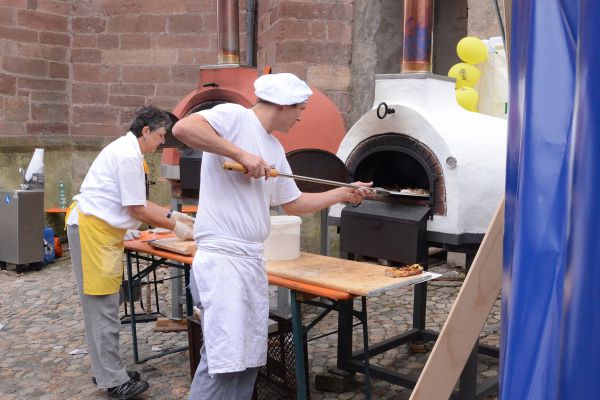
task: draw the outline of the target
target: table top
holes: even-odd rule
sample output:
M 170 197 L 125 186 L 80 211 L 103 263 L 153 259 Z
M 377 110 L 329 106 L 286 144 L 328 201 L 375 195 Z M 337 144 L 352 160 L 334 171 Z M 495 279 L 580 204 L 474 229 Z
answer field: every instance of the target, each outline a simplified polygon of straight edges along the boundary
M 145 231 L 139 239 L 124 242 L 125 249 L 128 251 L 140 252 L 161 257 L 167 259 L 181 262 L 185 264 L 191 265 L 193 261 L 193 257 L 179 254 L 165 250 L 155 248 L 150 245 L 148 241 L 168 237 L 172 234 L 155 234 Z M 278 286 L 294 290 L 312 295 L 326 297 L 335 300 L 347 300 L 356 297 L 348 293 L 323 287 L 318 285 L 312 285 L 268 274 L 269 283 Z
M 344 259 L 307 253 L 300 253 L 300 257 L 294 260 L 272 261 L 267 261 L 267 270 L 270 275 L 307 284 L 314 285 L 348 293 L 357 296 L 371 296 L 400 287 L 416 284 L 436 278 L 439 274 L 424 272 L 416 276 L 393 278 L 385 275 L 385 271 L 388 267 L 370 263 L 360 262 Z
M 405 278 L 391 278 L 384 275 L 386 267 L 316 254 L 300 253 L 300 257 L 294 260 L 276 261 L 271 260 L 267 261 L 267 271 L 269 283 L 308 294 L 325 297 L 336 300 L 345 300 L 360 296 L 374 295 L 389 290 L 426 281 L 434 278 L 440 275 L 426 272 L 417 276 Z M 149 233 L 145 231 L 139 239 L 123 242 L 127 251 L 137 251 L 190 265 L 193 261 L 193 256 L 188 256 L 152 247 L 149 242 L 153 240 L 172 236 L 172 233 L 160 234 Z
M 174 261 L 176 261 L 191 265 L 193 261 L 193 256 L 188 256 L 169 251 L 156 248 L 151 246 L 149 242 L 155 240 L 174 236 L 171 232 L 163 234 L 152 233 L 144 231 L 138 240 L 124 241 L 124 246 L 127 251 L 136 251 L 165 258 Z

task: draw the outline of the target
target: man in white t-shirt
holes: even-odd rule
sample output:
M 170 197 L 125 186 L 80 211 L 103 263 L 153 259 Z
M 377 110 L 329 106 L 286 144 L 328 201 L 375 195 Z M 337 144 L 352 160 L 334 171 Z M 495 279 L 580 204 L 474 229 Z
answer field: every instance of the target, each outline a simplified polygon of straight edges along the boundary
M 201 172 L 199 204 L 194 231 L 198 249 L 193 262 L 191 287 L 195 302 L 203 309 L 202 320 L 204 343 L 201 349 L 201 359 L 192 383 L 190 399 L 197 400 L 251 399 L 258 367 L 266 363 L 268 307 L 268 285 L 262 244 L 270 232 L 269 206 L 281 206 L 287 214 L 296 215 L 311 213 L 341 202 L 360 203 L 369 190 L 370 183 L 355 183 L 365 189 L 341 187 L 322 193 L 301 193 L 293 179 L 267 179 L 272 167 L 283 173 L 292 173 L 282 145 L 271 133 L 275 131 L 287 133 L 300 117 L 312 92 L 306 83 L 291 73 L 263 75 L 255 81 L 255 93 L 259 100 L 255 106 L 248 109 L 236 104 L 224 104 L 189 116 L 179 121 L 173 129 L 174 136 L 189 146 L 204 151 Z M 223 161 L 233 160 L 246 167 L 246 174 L 228 172 L 222 169 Z
M 137 372 L 127 371 L 119 350 L 119 332 L 121 325 L 119 317 L 119 291 L 123 275 L 122 257 L 124 248 L 123 243 L 124 236 L 130 239 L 136 236 L 133 232 L 142 222 L 174 231 L 177 236 L 184 239 L 192 239 L 194 219 L 178 212 L 173 212 L 146 200 L 146 195 L 143 154 L 154 152 L 165 139 L 165 135 L 172 125 L 170 117 L 162 110 L 149 106 L 141 109 L 136 115 L 129 132 L 115 140 L 102 150 L 92 164 L 67 215 L 67 231 L 73 268 L 82 306 L 87 346 L 91 361 L 92 380 L 100 388 L 107 389 L 109 397 L 119 399 L 128 399 L 136 397 L 149 388 L 148 383 L 142 380 Z

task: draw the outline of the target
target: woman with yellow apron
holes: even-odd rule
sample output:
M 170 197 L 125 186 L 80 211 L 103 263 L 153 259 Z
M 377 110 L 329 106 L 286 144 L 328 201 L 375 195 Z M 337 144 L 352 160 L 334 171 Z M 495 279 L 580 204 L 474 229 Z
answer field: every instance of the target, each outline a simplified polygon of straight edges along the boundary
M 171 129 L 173 122 L 168 114 L 150 105 L 141 109 L 136 115 L 128 133 L 112 142 L 102 150 L 92 164 L 66 217 L 67 230 L 73 267 L 81 302 L 88 350 L 91 360 L 92 381 L 99 387 L 107 390 L 109 397 L 117 399 L 128 399 L 136 397 L 148 389 L 149 385 L 135 371 L 127 371 L 119 350 L 119 332 L 121 325 L 119 317 L 119 291 L 123 277 L 123 239 L 127 231 L 137 229 L 142 222 L 174 231 L 177 236 L 183 239 L 192 239 L 194 219 L 182 213 L 173 212 L 146 200 L 143 154 L 153 152 L 164 142 L 165 134 Z

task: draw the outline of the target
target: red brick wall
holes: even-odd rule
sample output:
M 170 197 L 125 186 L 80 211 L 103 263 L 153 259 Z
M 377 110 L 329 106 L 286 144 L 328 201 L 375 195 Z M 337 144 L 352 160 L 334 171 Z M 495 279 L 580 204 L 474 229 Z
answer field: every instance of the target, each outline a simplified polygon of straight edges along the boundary
M 353 8 L 351 0 L 322 0 L 318 1 L 302 0 L 264 0 L 258 2 L 258 37 L 257 58 L 258 66 L 271 65 L 274 72 L 292 72 L 323 92 L 334 101 L 342 113 L 347 125 L 350 108 L 350 101 L 352 21 Z
M 36 135 L 50 133 L 68 133 L 69 104 L 68 95 L 68 82 L 69 74 L 68 59 L 71 40 L 69 32 L 69 22 L 70 6 L 68 1 L 36 0 L 5 0 L 0 2 L 0 135 Z
M 72 69 L 71 84 L 71 135 L 110 135 L 119 134 L 126 129 L 136 108 L 150 104 L 170 110 L 188 93 L 195 88 L 198 78 L 199 65 L 216 63 L 216 1 L 156 0 L 133 1 L 113 0 L 76 2 L 71 19 L 73 39 L 71 54 Z
M 170 110 L 197 85 L 199 66 L 217 63 L 217 39 L 216 0 L 0 0 L 0 136 L 29 135 L 111 136 L 123 134 L 136 108 L 150 103 Z M 339 106 L 346 119 L 350 106 L 349 95 L 350 73 L 352 0 L 299 1 L 279 0 L 259 0 L 257 4 L 257 69 L 271 64 L 275 72 L 293 72 L 327 94 Z M 240 0 L 240 36 L 241 62 L 245 61 L 246 0 Z

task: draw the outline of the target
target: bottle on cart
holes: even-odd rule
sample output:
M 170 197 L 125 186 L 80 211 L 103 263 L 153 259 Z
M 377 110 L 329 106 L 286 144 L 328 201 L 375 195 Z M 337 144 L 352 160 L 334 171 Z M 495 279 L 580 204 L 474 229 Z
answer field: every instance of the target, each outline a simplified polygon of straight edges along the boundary
M 65 208 L 67 207 L 67 203 L 64 185 L 64 181 L 59 181 L 58 184 L 58 204 L 59 208 Z

